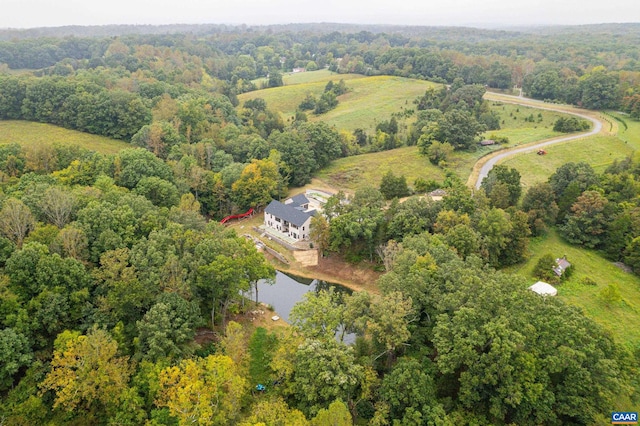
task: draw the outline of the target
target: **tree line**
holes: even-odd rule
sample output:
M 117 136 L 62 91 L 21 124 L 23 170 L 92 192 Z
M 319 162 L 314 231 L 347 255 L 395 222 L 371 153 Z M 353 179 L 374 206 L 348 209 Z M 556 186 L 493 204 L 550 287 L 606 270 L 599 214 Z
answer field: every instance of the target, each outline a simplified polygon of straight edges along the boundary
M 479 84 L 501 89 L 522 86 L 528 95 L 536 98 L 566 102 L 594 109 L 609 108 L 622 109 L 637 116 L 638 62 L 632 47 L 638 43 L 640 37 L 637 25 L 620 25 L 605 28 L 576 27 L 560 32 L 501 32 L 481 30 L 452 31 L 445 29 L 394 28 L 393 33 L 366 30 L 357 32 L 332 32 L 316 28 L 314 32 L 280 29 L 212 28 L 210 34 L 201 34 L 202 28 L 195 28 L 193 34 L 126 34 L 113 38 L 98 37 L 28 38 L 0 42 L 0 63 L 12 69 L 35 69 L 39 75 L 49 74 L 66 76 L 105 67 L 148 76 L 158 81 L 193 86 L 207 84 L 208 78 L 222 82 L 216 89 L 229 96 L 232 102 L 237 94 L 258 88 L 252 81 L 259 77 L 274 76 L 297 67 L 319 69 L 326 67 L 340 73 L 352 72 L 367 75 L 394 75 L 424 79 L 450 84 L 459 77 L 467 84 Z

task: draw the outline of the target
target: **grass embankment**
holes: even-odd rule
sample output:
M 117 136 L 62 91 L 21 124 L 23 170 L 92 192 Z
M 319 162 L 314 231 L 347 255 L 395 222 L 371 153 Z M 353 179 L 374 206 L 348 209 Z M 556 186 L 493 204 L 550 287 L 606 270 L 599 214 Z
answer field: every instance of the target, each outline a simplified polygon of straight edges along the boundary
M 605 117 L 612 117 L 614 121 L 612 122 L 618 127 L 618 131 L 616 136 L 631 148 L 636 151 L 640 151 L 640 121 L 632 120 L 629 116 L 618 113 L 608 112 Z
M 318 116 L 308 112 L 309 121 L 324 121 L 340 130 L 352 131 L 360 127 L 369 133 L 374 130 L 377 122 L 390 119 L 392 113 L 400 112 L 403 108 L 410 109 L 414 108 L 413 100 L 424 93 L 427 88 L 438 86 L 435 82 L 388 76 L 379 76 L 369 77 L 353 74 L 338 74 L 324 70 L 293 74 L 284 78 L 285 86 L 249 92 L 238 96 L 241 104 L 248 99 L 263 98 L 270 109 L 280 112 L 286 123 L 294 117 L 298 106 L 308 94 L 320 97 L 328 81 L 345 80 L 348 89 L 347 93 L 338 97 L 339 103 L 335 109 Z
M 101 153 L 106 154 L 114 154 L 123 149 L 132 147 L 128 143 L 104 137 L 67 129 L 49 124 L 25 121 L 10 120 L 8 121 L 0 121 L 0 144 L 16 143 L 25 148 L 34 148 L 39 146 L 56 144 L 77 146 Z
M 518 273 L 530 279 L 531 284 L 538 280 L 532 276 L 535 265 L 544 254 L 551 254 L 555 257 L 560 257 L 565 255 L 575 268 L 574 274 L 565 282 L 558 285 L 558 297 L 568 303 L 582 308 L 587 315 L 612 333 L 616 340 L 633 348 L 640 347 L 640 277 L 624 271 L 606 259 L 596 251 L 569 244 L 560 237 L 554 230 L 543 237 L 532 238 L 530 246 L 531 257 L 525 263 L 507 269 L 507 272 Z M 609 306 L 603 300 L 599 293 L 610 284 L 614 284 L 619 287 L 622 300 Z M 583 278 L 588 278 L 594 281 L 596 285 L 584 284 Z

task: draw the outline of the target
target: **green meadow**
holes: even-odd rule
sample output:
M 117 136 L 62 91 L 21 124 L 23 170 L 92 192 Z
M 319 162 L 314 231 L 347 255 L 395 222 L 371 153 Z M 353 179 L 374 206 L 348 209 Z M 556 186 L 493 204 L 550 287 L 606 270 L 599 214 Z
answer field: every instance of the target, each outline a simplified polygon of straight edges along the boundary
M 79 146 L 87 149 L 105 154 L 113 154 L 118 152 L 123 149 L 131 147 L 128 143 L 104 137 L 67 129 L 49 124 L 25 121 L 10 120 L 8 121 L 0 121 L 0 144 L 16 143 L 26 148 L 30 148 L 50 144 L 62 144 Z
M 625 271 L 603 257 L 599 252 L 570 244 L 563 240 L 554 230 L 546 235 L 531 239 L 530 248 L 531 255 L 525 263 L 508 268 L 507 272 L 517 273 L 530 279 L 531 285 L 538 280 L 532 275 L 535 265 L 544 254 L 550 254 L 556 257 L 566 256 L 575 268 L 573 275 L 566 281 L 556 286 L 558 290 L 558 297 L 570 304 L 581 307 L 587 315 L 612 333 L 618 342 L 622 342 L 632 347 L 640 347 L 640 277 Z M 610 284 L 614 284 L 618 286 L 622 297 L 621 301 L 608 306 L 600 296 L 600 292 Z M 592 280 L 596 285 L 585 284 L 585 278 Z
M 336 108 L 324 114 L 317 116 L 310 112 L 307 113 L 310 121 L 324 121 L 340 130 L 352 131 L 360 127 L 370 133 L 379 121 L 389 119 L 392 113 L 400 112 L 404 109 L 414 108 L 413 100 L 424 93 L 427 88 L 438 86 L 435 82 L 388 76 L 378 76 L 368 77 L 352 74 L 338 74 L 325 70 L 292 74 L 284 77 L 285 86 L 260 90 L 242 94 L 238 96 L 241 104 L 248 99 L 261 98 L 266 101 L 268 108 L 279 112 L 285 121 L 289 122 L 295 115 L 297 107 L 308 94 L 318 96 L 322 94 L 328 81 L 345 80 L 349 92 L 338 97 L 339 103 Z
M 553 126 L 556 120 L 561 117 L 568 117 L 565 114 L 528 107 L 494 101 L 489 101 L 491 109 L 500 115 L 501 130 L 486 131 L 483 137 L 488 138 L 493 135 L 501 137 L 507 137 L 510 141 L 507 146 L 514 146 L 552 138 L 563 134 L 553 130 Z
M 382 175 L 390 170 L 397 175 L 404 175 L 410 187 L 417 178 L 441 180 L 445 177 L 445 169 L 432 165 L 425 156 L 421 155 L 417 147 L 404 147 L 388 151 L 360 155 L 337 160 L 318 174 L 319 178 L 329 185 L 351 191 L 365 185 L 379 185 Z M 465 182 L 478 159 L 495 150 L 551 138 L 561 134 L 552 130 L 553 123 L 564 114 L 492 101 L 490 107 L 501 116 L 501 130 L 486 132 L 482 137 L 507 136 L 510 142 L 503 146 L 478 147 L 474 150 L 456 152 L 449 158 L 445 167 L 455 173 Z M 525 118 L 534 115 L 534 122 L 526 121 Z
M 501 164 L 516 168 L 522 175 L 521 181 L 525 189 L 538 182 L 546 181 L 550 175 L 554 173 L 557 168 L 568 162 L 585 162 L 591 165 L 597 172 L 601 173 L 616 160 L 629 156 L 635 156 L 640 149 L 640 123 L 618 113 L 608 113 L 602 117 L 614 125 L 609 127 L 616 134 L 612 135 L 605 135 L 601 134 L 551 146 L 545 148 L 547 155 L 541 157 L 534 152 L 522 154 L 506 160 Z
M 546 181 L 555 170 L 562 165 L 569 162 L 585 162 L 591 165 L 598 173 L 602 172 L 617 159 L 632 155 L 634 151 L 631 146 L 615 136 L 596 135 L 591 137 L 545 147 L 547 155 L 541 156 L 534 151 L 518 155 L 508 159 L 501 164 L 515 168 L 521 173 L 521 182 L 525 190 L 536 183 Z
M 343 158 L 334 161 L 327 167 L 317 174 L 317 178 L 332 187 L 344 190 L 351 191 L 367 185 L 379 186 L 382 176 L 390 170 L 397 176 L 404 175 L 409 186 L 413 186 L 415 179 L 419 177 L 427 180 L 434 179 L 439 181 L 444 178 L 444 170 L 432 165 L 427 158 L 419 153 L 418 148 L 414 146 L 398 148 L 393 150 L 366 154 Z

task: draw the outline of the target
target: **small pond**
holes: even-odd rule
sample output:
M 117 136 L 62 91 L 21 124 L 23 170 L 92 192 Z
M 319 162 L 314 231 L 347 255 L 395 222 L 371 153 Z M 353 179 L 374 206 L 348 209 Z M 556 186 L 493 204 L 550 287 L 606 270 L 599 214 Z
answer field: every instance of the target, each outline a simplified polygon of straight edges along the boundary
M 352 290 L 339 284 L 328 282 L 321 280 L 305 278 L 285 273 L 280 271 L 276 271 L 276 276 L 274 281 L 270 284 L 265 280 L 258 281 L 258 301 L 266 304 L 272 306 L 275 311 L 284 321 L 289 322 L 289 315 L 294 305 L 303 299 L 303 295 L 312 291 L 328 290 L 331 286 L 337 291 L 351 294 Z M 351 343 L 355 341 L 355 335 L 347 334 L 344 339 L 345 343 Z M 254 299 L 253 295 L 247 297 Z
M 338 284 L 328 282 L 321 280 L 305 278 L 285 273 L 277 270 L 274 282 L 270 284 L 265 280 L 258 281 L 258 301 L 272 306 L 279 316 L 289 323 L 289 314 L 295 303 L 302 300 L 305 293 L 312 291 L 328 290 L 330 287 L 334 287 L 336 291 L 352 294 L 352 290 Z

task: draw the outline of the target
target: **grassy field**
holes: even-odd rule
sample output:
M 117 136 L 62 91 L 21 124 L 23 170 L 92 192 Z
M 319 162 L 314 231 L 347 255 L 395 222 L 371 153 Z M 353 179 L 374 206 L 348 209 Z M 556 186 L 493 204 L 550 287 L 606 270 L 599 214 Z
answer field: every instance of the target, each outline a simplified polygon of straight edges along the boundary
M 359 74 L 341 74 L 324 69 L 315 71 L 298 73 L 293 73 L 291 72 L 283 74 L 283 80 L 284 86 L 288 86 L 311 83 L 323 82 L 326 84 L 329 80 L 338 81 L 342 79 L 346 81 L 355 78 L 362 78 L 363 76 Z M 258 87 L 262 87 L 267 84 L 268 80 L 267 78 L 259 78 L 251 81 Z
M 323 69 L 319 71 L 293 74 L 285 77 L 285 86 L 246 93 L 238 96 L 241 104 L 248 99 L 261 98 L 265 100 L 269 108 L 280 112 L 285 122 L 291 119 L 295 114 L 296 108 L 309 93 L 315 96 L 322 94 L 326 83 L 331 80 L 337 82 L 344 79 L 350 92 L 338 97 L 339 103 L 336 109 L 319 116 L 308 113 L 310 121 L 321 120 L 341 130 L 353 131 L 357 128 L 362 128 L 369 132 L 375 129 L 377 121 L 389 119 L 392 113 L 399 112 L 404 108 L 413 108 L 413 100 L 424 93 L 427 88 L 436 86 L 436 83 L 399 77 L 383 76 L 368 77 L 352 74 L 335 74 Z
M 562 133 L 553 131 L 553 126 L 556 120 L 561 117 L 567 117 L 567 115 L 533 108 L 498 102 L 490 101 L 490 108 L 501 116 L 501 129 L 494 131 L 488 131 L 484 134 L 484 138 L 488 138 L 492 135 L 500 136 L 509 138 L 510 142 L 508 146 L 514 146 L 551 138 L 562 135 Z M 529 117 L 533 117 L 534 122 L 524 120 Z
M 521 173 L 521 180 L 524 190 L 534 184 L 539 182 L 546 181 L 550 175 L 554 173 L 557 168 L 568 162 L 578 162 L 583 161 L 589 163 L 598 173 L 602 172 L 615 160 L 633 154 L 632 146 L 615 136 L 603 136 L 600 135 L 546 147 L 547 155 L 541 156 L 533 152 L 522 154 L 506 160 L 502 164 L 515 168 Z
M 558 297 L 568 303 L 581 307 L 588 316 L 612 332 L 617 340 L 633 347 L 640 347 L 640 282 L 640 278 L 619 268 L 595 251 L 568 244 L 553 231 L 545 236 L 532 239 L 530 246 L 531 256 L 526 263 L 509 268 L 508 272 L 517 273 L 529 278 L 532 284 L 538 280 L 532 277 L 532 272 L 538 260 L 545 254 L 551 254 L 556 257 L 566 256 L 575 268 L 574 274 L 565 282 L 557 286 L 558 290 Z M 619 287 L 622 298 L 620 302 L 608 307 L 602 300 L 599 294 L 602 289 L 613 283 Z M 585 276 L 596 282 L 596 286 L 582 283 Z
M 416 178 L 431 179 L 438 181 L 444 178 L 444 170 L 431 164 L 426 158 L 420 154 L 417 147 L 404 147 L 393 150 L 350 157 L 337 160 L 318 174 L 318 178 L 332 187 L 350 191 L 367 184 L 377 186 L 380 182 L 382 175 L 390 170 L 395 174 L 406 176 L 408 184 L 412 185 Z M 496 135 L 509 137 L 510 141 L 505 147 L 509 147 L 547 139 L 561 134 L 552 130 L 552 125 L 562 114 L 539 110 L 532 108 L 492 102 L 490 107 L 499 113 L 504 121 L 501 130 L 486 132 L 484 136 Z M 501 147 L 496 145 L 487 147 L 479 147 L 474 151 L 464 151 L 454 153 L 447 163 L 447 168 L 455 172 L 463 181 L 467 179 L 475 162 L 481 157 Z M 523 120 L 530 115 L 534 115 L 536 121 L 533 123 Z M 539 112 L 541 121 L 537 122 Z
M 349 192 L 366 185 L 379 186 L 382 176 L 390 170 L 397 176 L 404 175 L 411 187 L 416 178 L 433 179 L 440 181 L 444 178 L 443 170 L 431 164 L 426 157 L 420 154 L 417 147 L 404 147 L 392 150 L 355 156 L 339 159 L 318 173 L 317 178 L 333 188 L 341 189 Z
M 360 79 L 364 77 L 359 74 L 341 74 L 324 69 L 315 71 L 298 73 L 288 73 L 283 76 L 283 81 L 285 85 L 293 85 L 311 83 L 321 82 L 325 84 L 331 80 L 337 83 L 340 79 L 347 81 L 353 79 Z
M 113 154 L 123 149 L 131 147 L 128 143 L 104 137 L 67 129 L 60 127 L 48 124 L 24 121 L 12 121 L 0 121 L 0 144 L 17 143 L 24 147 L 28 148 L 46 144 L 63 144 L 80 146 L 84 148 L 105 154 Z
M 608 113 L 607 117 L 613 117 L 618 127 L 617 137 L 629 145 L 629 147 L 636 151 L 640 150 L 640 121 L 636 121 L 627 116 L 617 113 Z

